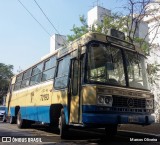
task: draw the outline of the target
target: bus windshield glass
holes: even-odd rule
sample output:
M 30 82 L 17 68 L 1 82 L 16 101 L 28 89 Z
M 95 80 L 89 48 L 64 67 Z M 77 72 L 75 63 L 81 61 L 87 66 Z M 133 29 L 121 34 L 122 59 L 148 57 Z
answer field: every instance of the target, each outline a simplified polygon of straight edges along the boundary
M 98 43 L 93 43 L 89 46 L 88 53 L 88 72 L 87 70 L 88 81 L 92 83 L 92 82 L 97 83 L 108 84 L 115 85 L 126 86 L 124 71 L 123 65 L 122 54 L 120 49 L 105 45 L 106 44 Z
M 128 76 L 129 82 L 129 86 L 134 88 L 149 89 L 148 82 L 147 74 L 146 71 L 145 62 L 145 58 L 142 56 L 137 54 L 137 53 L 129 51 L 125 51 L 126 61 Z
M 98 42 L 100 43 L 94 42 L 96 43 L 91 43 L 88 48 L 88 55 L 87 76 L 87 81 L 90 83 L 106 84 L 110 85 L 123 86 L 127 86 L 126 82 L 128 82 L 129 86 L 129 87 L 143 89 L 148 89 L 148 84 L 145 66 L 144 57 L 133 52 L 124 50 L 124 55 L 122 55 L 122 51 L 120 48 L 109 45 L 102 43 Z M 129 77 L 125 77 L 125 74 L 129 75 L 127 76 Z M 123 61 L 127 61 L 124 64 Z M 123 58 L 124 56 L 125 54 L 125 59 Z M 126 74 L 125 70 L 127 70 Z M 126 64 L 126 66 L 123 65 Z M 125 79 L 128 78 L 128 80 Z

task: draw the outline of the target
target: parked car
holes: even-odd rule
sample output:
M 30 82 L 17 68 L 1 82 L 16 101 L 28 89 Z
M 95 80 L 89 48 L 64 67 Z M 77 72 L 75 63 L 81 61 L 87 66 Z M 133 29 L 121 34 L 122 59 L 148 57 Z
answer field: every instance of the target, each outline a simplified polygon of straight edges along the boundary
M 3 117 L 5 113 L 5 106 L 0 106 L 0 119 L 3 119 Z

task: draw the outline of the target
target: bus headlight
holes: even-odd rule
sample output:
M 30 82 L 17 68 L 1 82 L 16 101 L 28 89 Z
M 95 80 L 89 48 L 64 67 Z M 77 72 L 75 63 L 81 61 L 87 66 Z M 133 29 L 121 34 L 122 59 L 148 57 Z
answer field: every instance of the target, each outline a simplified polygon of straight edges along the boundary
M 97 100 L 97 104 L 100 105 L 111 107 L 113 102 L 113 100 L 112 96 L 106 96 L 98 95 Z
M 146 99 L 146 109 L 153 109 L 153 99 Z

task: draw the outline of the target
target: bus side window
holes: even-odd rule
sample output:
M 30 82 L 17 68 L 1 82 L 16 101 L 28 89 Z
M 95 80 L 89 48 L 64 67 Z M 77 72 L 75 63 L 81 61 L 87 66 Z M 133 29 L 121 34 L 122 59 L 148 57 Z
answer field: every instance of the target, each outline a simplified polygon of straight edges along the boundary
M 56 63 L 56 57 L 54 56 L 55 57 L 51 57 L 48 61 L 47 59 L 44 63 L 44 69 L 42 75 L 42 81 L 46 81 L 50 79 L 53 79 L 55 71 Z
M 54 87 L 57 89 L 62 89 L 67 87 L 68 83 L 69 68 L 70 66 L 70 58 L 71 57 L 67 56 L 66 57 L 58 62 L 58 66 L 57 73 L 55 78 L 55 82 Z
M 31 73 L 31 69 L 28 69 L 27 71 L 23 73 L 23 80 L 22 78 L 21 88 L 23 88 L 29 86 L 29 84 Z
M 42 71 L 43 67 L 43 62 L 41 62 L 41 63 L 34 67 L 32 70 L 30 82 L 30 85 L 33 85 L 41 82 Z
M 22 73 L 20 74 L 16 77 L 16 83 L 14 85 L 14 90 L 19 90 L 21 86 L 21 83 L 23 75 Z

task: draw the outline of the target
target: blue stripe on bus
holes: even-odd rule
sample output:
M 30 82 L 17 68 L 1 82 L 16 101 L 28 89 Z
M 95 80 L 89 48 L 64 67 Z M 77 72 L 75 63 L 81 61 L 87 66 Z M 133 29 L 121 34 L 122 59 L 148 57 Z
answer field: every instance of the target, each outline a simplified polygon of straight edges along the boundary
M 95 105 L 84 105 L 82 106 L 83 112 L 91 112 L 96 111 L 97 106 Z
M 15 116 L 15 107 L 10 107 L 10 114 L 11 116 Z
M 137 124 L 147 125 L 155 122 L 155 119 L 153 115 L 138 115 L 132 114 L 128 115 L 122 114 L 104 114 L 100 113 L 102 114 L 92 113 L 83 113 L 82 116 L 82 122 L 85 124 L 98 124 L 96 125 L 101 124 L 128 124 L 132 123 Z M 128 119 L 130 118 L 133 117 L 133 119 L 133 120 Z M 134 118 L 135 118 L 137 119 L 134 120 Z
M 85 124 L 127 124 L 132 123 L 128 121 L 131 120 L 128 118 L 136 117 L 137 119 L 135 123 L 133 120 L 133 123 L 142 124 L 149 124 L 154 123 L 155 119 L 153 115 L 149 115 L 145 113 L 141 114 L 128 113 L 122 112 L 116 113 L 116 112 L 108 114 L 104 111 L 102 112 L 101 110 L 98 114 L 98 110 L 96 105 L 83 105 L 82 110 L 83 108 L 82 118 L 82 122 Z
M 50 106 L 32 106 L 22 107 L 21 105 L 20 109 L 21 111 L 21 115 L 22 119 L 32 120 L 37 121 L 48 123 L 50 123 Z M 68 124 L 68 113 L 67 106 L 65 105 L 63 106 L 66 119 L 66 123 Z M 11 110 L 10 113 L 11 111 L 11 116 L 15 116 L 15 107 L 11 107 L 10 110 Z

